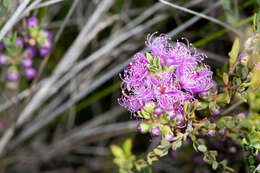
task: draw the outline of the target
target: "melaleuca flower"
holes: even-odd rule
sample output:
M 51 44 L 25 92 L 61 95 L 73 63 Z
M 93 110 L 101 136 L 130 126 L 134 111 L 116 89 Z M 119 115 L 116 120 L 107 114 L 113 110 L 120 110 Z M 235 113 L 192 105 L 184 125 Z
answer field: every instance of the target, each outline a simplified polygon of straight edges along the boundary
M 23 47 L 24 43 L 24 42 L 23 38 L 19 37 L 17 37 L 16 40 L 16 45 L 21 48 Z
M 0 42 L 0 51 L 2 51 L 6 48 L 4 43 L 2 42 Z
M 121 86 L 122 92 L 122 97 L 118 100 L 120 105 L 124 106 L 126 108 L 133 114 L 139 114 L 140 117 L 152 122 L 151 119 L 155 118 L 160 119 L 161 116 L 166 116 L 170 121 L 174 120 L 177 128 L 182 128 L 186 126 L 186 120 L 184 113 L 183 105 L 188 101 L 193 102 L 198 95 L 206 93 L 214 86 L 214 82 L 211 77 L 213 73 L 208 66 L 204 65 L 201 61 L 206 57 L 203 53 L 198 53 L 195 48 L 190 48 L 190 44 L 186 45 L 178 41 L 175 45 L 170 42 L 170 38 L 164 34 L 154 38 L 154 34 L 147 36 L 146 44 L 151 50 L 145 54 L 141 53 L 136 53 L 128 67 L 124 69 L 124 73 L 120 76 L 123 82 Z M 157 136 L 162 134 L 154 135 L 155 133 L 161 131 L 160 126 L 151 129 L 151 136 Z M 170 134 L 173 133 L 169 131 Z
M 37 74 L 36 70 L 34 68 L 30 67 L 31 68 L 26 68 L 24 74 L 24 75 L 27 79 L 31 80 L 35 78 Z
M 36 17 L 33 16 L 31 17 L 27 20 L 27 26 L 30 28 L 36 28 L 34 27 L 38 26 L 39 21 L 38 20 Z
M 33 46 L 30 46 L 26 48 L 25 53 L 25 57 L 30 58 L 34 58 L 32 57 L 36 56 L 37 52 L 37 48 Z
M 4 54 L 0 54 L 0 65 L 7 65 L 9 61 L 8 58 L 8 56 Z
M 26 68 L 28 68 L 32 66 L 33 62 L 31 58 L 23 58 L 23 60 L 21 62 L 22 66 Z
M 9 72 L 8 70 L 8 74 L 7 77 L 8 81 L 12 82 L 17 81 L 19 77 L 19 73 L 18 72 L 14 70 L 10 70 Z
M 192 69 L 185 65 L 179 68 L 180 70 L 176 72 L 176 77 L 179 81 L 180 86 L 186 90 L 194 94 L 195 94 L 207 91 L 214 85 L 212 78 L 213 72 L 208 69 L 210 68 L 204 67 L 200 68 L 197 70 Z

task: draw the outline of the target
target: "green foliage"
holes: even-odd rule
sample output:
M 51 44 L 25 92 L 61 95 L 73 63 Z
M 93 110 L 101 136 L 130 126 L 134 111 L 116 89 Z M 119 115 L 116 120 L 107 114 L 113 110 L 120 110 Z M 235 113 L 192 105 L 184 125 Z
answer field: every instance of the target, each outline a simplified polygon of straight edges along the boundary
M 4 8 L 8 8 L 9 2 L 9 0 L 1 0 L 1 4 Z
M 127 139 L 122 145 L 122 147 L 120 147 L 116 145 L 111 145 L 111 151 L 115 158 L 113 159 L 114 163 L 118 166 L 119 170 L 120 173 L 130 173 L 129 171 L 133 169 L 133 161 L 135 160 L 135 156 L 131 154 L 133 153 L 131 152 L 132 148 L 132 139 Z
M 147 52 L 146 55 L 147 59 L 149 63 L 147 66 L 150 71 L 152 74 L 158 72 L 162 71 L 162 67 L 160 63 L 160 58 L 158 57 L 152 57 L 152 56 L 151 54 Z
M 233 25 L 237 23 L 239 19 L 239 13 L 238 2 L 237 0 L 231 1 L 233 0 L 222 0 L 222 5 L 225 13 L 226 19 L 229 24 Z M 234 2 L 234 4 L 231 3 Z
M 258 13 L 255 13 L 253 20 L 253 27 L 254 31 L 258 33 L 259 31 L 260 33 L 260 11 L 256 12 Z
M 230 59 L 229 63 L 230 67 L 230 71 L 233 67 L 234 69 L 234 66 L 237 61 L 239 53 L 240 46 L 240 42 L 239 38 L 236 38 L 234 42 L 230 53 L 229 54 Z

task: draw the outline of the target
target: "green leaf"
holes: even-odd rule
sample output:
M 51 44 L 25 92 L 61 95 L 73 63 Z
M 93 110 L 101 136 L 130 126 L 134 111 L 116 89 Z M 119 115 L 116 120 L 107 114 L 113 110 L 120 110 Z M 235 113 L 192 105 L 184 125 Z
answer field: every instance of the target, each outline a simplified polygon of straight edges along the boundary
M 157 69 L 161 69 L 160 59 L 161 58 L 157 57 L 155 59 L 155 64 L 157 68 Z
M 154 58 L 152 56 L 149 52 L 146 52 L 146 57 L 149 63 L 152 64 L 153 64 L 153 60 Z
M 259 12 L 254 14 L 253 23 L 253 27 L 255 31 L 256 32 L 260 32 L 260 11 L 257 11 Z
M 115 145 L 111 145 L 111 148 L 110 146 L 112 154 L 116 157 L 119 158 L 125 158 L 124 152 L 123 151 L 119 146 Z
M 180 147 L 182 146 L 182 140 L 179 140 L 177 141 L 172 144 L 172 148 L 174 151 Z
M 202 152 L 206 152 L 207 151 L 207 147 L 204 145 L 199 145 L 198 148 L 198 150 Z
M 215 170 L 218 168 L 218 162 L 217 161 L 213 161 L 212 165 L 212 169 Z
M 253 156 L 251 154 L 248 158 L 249 164 L 252 165 L 255 163 L 255 160 Z
M 238 37 L 237 37 L 234 42 L 231 50 L 229 53 L 230 61 L 229 60 L 230 64 L 230 69 L 232 69 L 234 65 L 237 60 L 239 53 L 240 45 L 240 41 Z
M 228 86 L 229 78 L 229 77 L 227 73 L 225 71 L 223 74 L 223 80 L 226 86 L 227 84 Z
M 138 173 L 152 173 L 152 168 L 149 166 L 146 167 L 141 169 L 142 170 Z
M 8 8 L 9 2 L 9 0 L 3 0 L 2 3 L 3 1 L 3 6 L 6 8 Z
M 131 157 L 132 142 L 132 139 L 129 138 L 126 140 L 125 141 L 123 144 L 123 149 L 127 157 Z
M 214 158 L 214 160 L 215 160 L 218 154 L 217 151 L 211 150 L 210 149 L 209 154 L 210 156 Z

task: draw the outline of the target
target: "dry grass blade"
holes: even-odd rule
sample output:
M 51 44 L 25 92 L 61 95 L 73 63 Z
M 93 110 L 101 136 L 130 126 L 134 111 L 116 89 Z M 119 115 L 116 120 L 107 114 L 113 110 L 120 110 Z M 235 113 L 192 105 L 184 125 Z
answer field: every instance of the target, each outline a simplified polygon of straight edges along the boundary
M 194 11 L 177 5 L 164 0 L 160 0 L 160 2 L 162 2 L 164 4 L 168 5 L 172 7 L 186 12 L 189 13 L 199 16 L 202 18 L 206 19 L 210 21 L 220 25 L 235 33 L 237 35 L 241 37 L 244 37 L 244 34 L 239 31 L 235 29 L 231 26 L 225 23 L 210 16 L 204 15 L 206 14 L 199 13 Z
M 7 32 L 11 30 L 12 28 L 19 20 L 17 20 L 22 13 L 26 7 L 30 2 L 30 0 L 24 0 L 19 6 L 16 10 L 15 12 L 10 19 L 9 19 L 1 30 L 0 33 L 0 40 L 2 40 L 4 36 L 5 36 Z

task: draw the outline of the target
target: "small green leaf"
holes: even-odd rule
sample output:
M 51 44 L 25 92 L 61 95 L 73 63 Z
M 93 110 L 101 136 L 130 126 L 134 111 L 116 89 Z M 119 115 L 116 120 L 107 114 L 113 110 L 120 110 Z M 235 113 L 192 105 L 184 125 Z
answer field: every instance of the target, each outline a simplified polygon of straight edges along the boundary
M 255 31 L 256 32 L 260 32 L 260 12 L 258 11 L 259 12 L 254 14 L 253 23 L 253 27 Z
M 217 161 L 213 161 L 212 165 L 212 169 L 215 170 L 218 168 L 218 162 Z
M 149 63 L 152 64 L 153 64 L 153 60 L 154 58 L 152 56 L 149 52 L 146 52 L 146 57 Z
M 228 86 L 229 78 L 229 77 L 227 73 L 225 71 L 223 74 L 223 80 L 226 86 L 227 84 Z
M 215 160 L 218 154 L 217 151 L 211 150 L 210 149 L 209 154 L 210 156 L 214 158 L 214 160 Z
M 110 146 L 112 154 L 116 157 L 119 158 L 124 158 L 124 152 L 123 151 L 119 146 L 115 145 L 111 145 L 111 148 Z
M 3 0 L 3 6 L 6 8 L 8 8 L 9 2 L 9 0 Z
M 130 139 L 125 140 L 125 142 L 123 144 L 123 149 L 127 157 L 130 157 L 131 155 L 132 143 L 132 139 L 128 138 Z
M 237 60 L 239 53 L 240 45 L 240 41 L 238 37 L 237 37 L 234 42 L 231 50 L 229 53 L 230 61 L 229 60 L 230 64 L 230 69 L 232 69 L 234 65 Z
M 172 144 L 172 148 L 174 151 L 180 147 L 181 147 L 182 143 L 182 140 L 179 140 L 177 141 Z
M 199 145 L 198 148 L 198 150 L 202 152 L 206 152 L 207 151 L 207 147 L 204 145 Z

